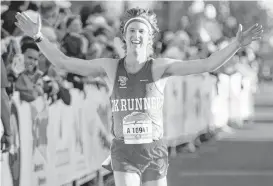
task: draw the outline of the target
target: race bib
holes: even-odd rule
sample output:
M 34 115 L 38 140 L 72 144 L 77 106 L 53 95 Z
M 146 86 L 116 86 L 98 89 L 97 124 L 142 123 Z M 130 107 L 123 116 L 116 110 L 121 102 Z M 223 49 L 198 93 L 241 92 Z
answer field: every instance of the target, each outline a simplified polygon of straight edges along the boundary
M 123 130 L 124 140 L 125 144 L 138 144 L 149 143 L 153 142 L 152 133 L 152 121 L 148 115 L 149 114 L 137 112 L 133 112 L 133 113 L 124 117 L 123 122 Z

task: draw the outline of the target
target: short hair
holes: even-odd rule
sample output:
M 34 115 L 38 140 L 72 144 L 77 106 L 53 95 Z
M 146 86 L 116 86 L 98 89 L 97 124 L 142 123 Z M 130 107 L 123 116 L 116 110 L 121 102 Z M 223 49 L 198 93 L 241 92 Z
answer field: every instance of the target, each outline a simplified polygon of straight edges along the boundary
M 9 8 L 9 10 L 17 10 L 18 11 L 19 10 L 21 6 L 25 4 L 25 1 L 10 1 Z
M 40 51 L 39 48 L 36 43 L 32 42 L 26 42 L 21 45 L 21 50 L 23 54 L 25 53 L 27 49 L 33 49 L 37 51 L 38 53 Z
M 20 42 L 20 46 L 21 46 L 26 43 L 34 43 L 35 42 L 33 38 L 29 36 L 23 36 Z

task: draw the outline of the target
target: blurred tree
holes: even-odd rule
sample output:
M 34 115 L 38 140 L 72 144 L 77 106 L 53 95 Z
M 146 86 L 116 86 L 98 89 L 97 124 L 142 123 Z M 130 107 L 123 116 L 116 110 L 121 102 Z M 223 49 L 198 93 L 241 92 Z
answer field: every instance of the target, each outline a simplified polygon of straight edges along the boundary
M 235 17 L 239 23 L 241 23 L 245 25 L 245 27 L 248 27 L 256 23 L 259 23 L 265 26 L 266 30 L 267 29 L 271 27 L 271 29 L 273 25 L 270 25 L 268 12 L 263 9 L 257 1 L 230 1 L 230 11 L 231 15 Z
M 273 33 L 273 29 L 272 14 L 270 16 L 270 11 L 273 12 L 273 6 L 271 2 L 267 1 L 218 1 L 216 2 L 206 1 L 206 4 L 211 3 L 216 7 L 219 16 L 217 18 L 218 21 L 222 22 L 223 30 L 225 36 L 230 37 L 234 37 L 237 31 L 239 23 L 243 25 L 244 29 L 246 29 L 256 23 L 262 24 L 264 28 L 264 33 L 263 38 L 260 42 L 259 54 L 264 61 L 265 59 L 265 63 L 269 63 L 273 66 L 273 46 L 270 46 L 269 42 L 271 37 Z
M 269 42 L 273 34 L 273 29 L 272 14 L 269 12 L 273 10 L 273 7 L 272 2 L 266 1 L 240 1 L 242 2 L 236 1 L 231 1 L 230 4 L 230 9 L 231 15 L 235 17 L 236 18 L 238 23 L 242 23 L 245 28 L 246 28 L 256 23 L 262 24 L 264 28 L 264 33 L 263 38 L 260 43 L 261 43 L 259 53 L 264 63 L 264 64 L 268 64 L 269 66 L 273 66 L 273 52 L 272 54 L 273 48 Z

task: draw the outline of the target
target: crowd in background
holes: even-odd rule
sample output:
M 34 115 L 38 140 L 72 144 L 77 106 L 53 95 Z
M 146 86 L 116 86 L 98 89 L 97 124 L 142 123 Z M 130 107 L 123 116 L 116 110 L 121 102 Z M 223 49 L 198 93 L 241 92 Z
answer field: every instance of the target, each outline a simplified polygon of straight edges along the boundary
M 68 56 L 84 59 L 92 59 L 104 57 L 120 58 L 124 56 L 122 41 L 117 37 L 119 32 L 119 20 L 108 20 L 105 11 L 104 7 L 99 4 L 95 6 L 83 6 L 80 11 L 75 13 L 71 11 L 71 3 L 68 1 L 50 1 L 46 2 L 36 1 L 11 1 L 6 5 L 1 7 L 1 47 L 1 59 L 5 64 L 10 85 L 6 90 L 11 97 L 14 91 L 20 91 L 20 99 L 30 102 L 34 100 L 41 95 L 46 95 L 53 102 L 59 99 L 63 100 L 65 104 L 70 105 L 70 97 L 69 88 L 76 88 L 84 92 L 84 84 L 89 82 L 100 88 L 105 87 L 103 82 L 98 79 L 88 78 L 66 72 L 53 66 L 39 50 L 32 38 L 23 35 L 19 28 L 15 27 L 15 16 L 16 12 L 26 12 L 29 17 L 35 21 L 37 20 L 37 15 L 41 15 L 42 25 L 42 31 L 43 35 L 56 45 Z M 185 60 L 203 58 L 207 57 L 217 50 L 222 48 L 228 44 L 230 38 L 235 36 L 238 26 L 235 20 L 215 20 L 224 27 L 221 38 L 216 40 L 206 39 L 206 33 L 199 35 L 193 34 L 189 28 L 189 15 L 181 17 L 181 28 L 175 31 L 162 30 L 154 43 L 154 57 L 167 57 Z M 255 92 L 258 80 L 259 64 L 261 60 L 258 54 L 250 48 L 239 51 L 231 60 L 231 62 L 214 72 L 209 74 L 217 79 L 215 87 L 217 94 L 221 92 L 221 83 L 223 76 L 241 76 L 234 81 L 239 92 L 245 89 L 250 89 Z M 20 65 L 23 60 L 24 66 Z
M 103 10 L 98 7 L 88 9 L 88 17 L 83 7 L 82 16 L 72 14 L 70 10 L 70 4 L 66 5 L 61 2 L 55 2 L 11 1 L 5 11 L 2 7 L 1 18 L 2 27 L 1 32 L 1 40 L 2 48 L 1 55 L 6 67 L 10 86 L 6 89 L 10 97 L 15 90 L 20 92 L 20 98 L 25 101 L 30 102 L 34 100 L 39 96 L 46 94 L 53 102 L 59 99 L 63 100 L 65 104 L 70 104 L 70 95 L 68 90 L 73 87 L 78 89 L 84 92 L 84 83 L 86 78 L 73 74 L 65 72 L 52 65 L 40 51 L 33 39 L 28 36 L 23 35 L 20 29 L 15 26 L 15 18 L 16 12 L 25 12 L 32 19 L 37 22 L 37 15 L 41 15 L 42 25 L 41 32 L 53 43 L 58 46 L 60 50 L 68 56 L 84 59 L 92 59 L 100 57 L 114 57 L 115 52 L 109 40 L 114 36 L 110 26 L 106 27 L 106 19 L 104 25 L 100 22 L 96 24 L 91 23 L 95 16 L 100 15 Z M 101 15 L 100 19 L 105 19 Z

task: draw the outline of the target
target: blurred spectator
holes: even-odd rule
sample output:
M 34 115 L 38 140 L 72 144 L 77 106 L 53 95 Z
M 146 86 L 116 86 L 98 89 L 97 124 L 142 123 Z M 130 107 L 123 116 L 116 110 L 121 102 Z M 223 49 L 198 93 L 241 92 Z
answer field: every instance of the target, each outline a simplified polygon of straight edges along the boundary
M 58 45 L 57 41 L 58 39 L 56 32 L 56 30 L 54 28 L 50 27 L 43 27 L 41 30 L 41 31 L 43 34 L 49 41 Z
M 88 42 L 86 38 L 81 34 L 82 32 L 82 25 L 81 20 L 79 16 L 72 15 L 67 19 L 66 24 L 66 33 L 63 39 L 62 38 L 61 47 L 62 51 L 68 56 L 78 58 L 85 59 L 86 57 L 85 55 L 87 50 L 88 44 L 87 45 Z M 72 83 L 73 83 L 73 87 L 78 89 L 82 91 L 84 86 L 82 80 L 82 76 L 77 75 L 72 73 L 68 73 L 67 76 L 67 80 Z
M 29 3 L 28 10 L 31 10 L 37 12 L 39 11 L 40 3 L 39 1 L 30 1 Z
M 94 19 L 98 16 L 102 16 L 105 12 L 105 11 L 101 5 L 98 4 L 93 7 L 89 6 L 85 6 L 81 8 L 80 12 L 81 20 L 83 24 L 84 29 L 88 24 L 91 24 L 87 22 L 91 20 L 89 19 Z
M 9 7 L 6 5 L 1 4 L 1 39 L 2 39 L 10 35 L 4 28 L 3 30 L 3 26 L 4 20 L 2 18 L 3 11 L 4 12 L 6 12 L 7 11 Z
M 1 39 L 1 56 L 3 60 L 6 67 L 7 69 L 10 64 L 13 58 L 13 57 L 15 54 L 16 53 L 15 48 L 12 41 L 11 42 L 12 38 L 10 37 L 8 37 L 4 39 Z
M 60 1 L 58 0 L 53 1 L 58 5 L 56 6 L 59 6 L 61 12 L 64 11 L 70 11 L 71 5 L 72 5 L 70 1 L 68 0 L 62 0 Z
M 97 14 L 96 16 L 93 15 L 88 17 L 87 24 L 88 24 L 85 28 L 85 33 L 92 32 L 94 37 L 93 42 L 91 46 L 87 55 L 88 55 L 88 59 L 91 59 L 104 57 L 115 58 L 118 54 L 115 47 L 114 43 L 114 39 L 116 34 L 114 28 L 110 27 L 105 17 Z
M 46 27 L 55 27 L 55 25 L 57 21 L 59 11 L 59 7 L 57 5 L 54 1 L 45 1 L 41 3 L 40 8 L 40 12 L 42 20 L 42 25 Z
M 88 42 L 86 38 L 85 39 L 83 35 L 81 35 L 82 31 L 82 24 L 79 16 L 71 16 L 67 19 L 66 24 L 66 33 L 61 43 L 62 49 L 65 54 L 69 56 L 85 59 L 85 52 L 86 54 L 88 44 L 86 43 Z
M 1 21 L 2 19 L 4 23 L 3 22 L 2 29 L 4 30 L 11 35 L 16 36 L 20 33 L 22 32 L 17 28 L 15 24 L 16 20 L 15 16 L 17 12 L 21 12 L 25 11 L 28 7 L 29 5 L 29 1 L 10 1 L 9 9 L 3 13 L 2 13 L 1 17 Z
M 42 53 L 40 57 L 39 68 L 43 73 L 44 87 L 44 91 L 48 94 L 48 98 L 51 98 L 52 103 L 53 103 L 61 98 L 66 105 L 70 105 L 71 101 L 71 96 L 68 89 L 70 87 L 66 87 L 64 82 L 65 82 L 66 73 L 60 70 L 58 70 L 54 67 L 51 64 L 43 54 Z
M 40 9 L 41 18 L 42 22 L 42 26 L 41 31 L 51 42 L 55 42 L 56 43 L 58 39 L 57 36 L 56 31 L 55 27 L 56 29 L 58 18 L 59 12 L 59 8 L 55 2 L 53 1 L 49 1 L 45 2 L 41 2 Z
M 17 70 L 13 71 L 14 64 L 13 62 L 21 58 L 20 55 L 21 51 L 20 46 L 16 39 L 13 37 L 8 37 L 6 38 L 1 40 L 2 58 L 3 62 L 4 62 L 8 77 L 9 82 L 9 86 L 6 89 L 9 96 L 11 96 L 13 92 L 13 83 L 15 80 L 18 74 L 15 73 L 16 71 Z
M 92 14 L 92 8 L 88 6 L 83 6 L 80 11 L 80 15 L 83 26 L 83 28 L 85 28 L 87 24 L 88 17 Z
M 66 33 L 66 22 L 65 20 L 72 14 L 70 10 L 71 3 L 67 5 L 65 2 L 64 6 L 62 3 L 66 1 L 56 1 L 59 3 L 57 3 L 60 7 L 58 16 L 55 28 L 57 29 L 55 30 L 58 38 L 59 43 L 60 42 Z
M 69 33 L 75 33 L 80 34 L 82 31 L 82 23 L 80 17 L 81 16 L 73 15 L 75 16 L 71 16 L 67 19 L 66 23 L 67 31 Z
M 21 47 L 22 53 L 24 57 L 25 70 L 21 73 L 16 81 L 15 86 L 15 90 L 19 91 L 20 93 L 20 99 L 29 102 L 33 101 L 39 96 L 43 95 L 44 91 L 43 90 L 43 83 L 41 78 L 42 74 L 42 73 L 38 68 L 38 63 L 40 54 L 38 46 L 34 42 L 32 43 L 28 42 L 30 43 L 23 43 Z
M 112 14 L 108 15 L 103 6 L 98 3 L 91 3 L 90 6 L 83 6 L 79 12 L 72 12 L 79 16 L 72 15 L 71 8 L 72 4 L 68 1 L 32 1 L 28 2 L 18 1 L 11 1 L 7 7 L 1 6 L 2 21 L 1 38 L 1 52 L 3 60 L 7 70 L 9 85 L 6 89 L 10 96 L 13 91 L 13 83 L 18 77 L 17 84 L 21 85 L 21 95 L 26 94 L 26 99 L 30 101 L 34 99 L 38 95 L 47 94 L 54 104 L 55 100 L 62 99 L 66 105 L 70 105 L 70 99 L 69 88 L 76 88 L 83 91 L 85 83 L 90 83 L 97 86 L 98 90 L 106 87 L 102 80 L 91 77 L 83 77 L 73 74 L 64 72 L 51 65 L 45 57 L 32 47 L 24 52 L 23 58 L 25 62 L 26 68 L 22 74 L 20 74 L 22 56 L 17 41 L 20 41 L 20 46 L 30 46 L 34 44 L 32 38 L 28 37 L 19 38 L 21 37 L 12 38 L 10 35 L 18 36 L 20 33 L 14 24 L 16 12 L 20 12 L 24 11 L 35 23 L 40 13 L 43 26 L 41 30 L 44 36 L 52 42 L 56 43 L 66 55 L 77 58 L 86 59 L 91 59 L 105 57 L 118 57 L 122 58 L 124 54 L 123 44 L 121 40 L 116 38 L 119 26 L 119 19 L 113 18 Z M 210 19 L 206 18 L 204 13 L 200 12 L 198 20 L 195 14 L 184 13 L 177 25 L 180 29 L 171 31 L 166 29 L 156 40 L 154 44 L 156 55 L 184 60 L 205 58 L 224 46 L 229 37 L 233 37 L 236 33 L 238 25 L 236 18 L 229 14 L 225 19 L 214 18 Z M 218 77 L 222 74 L 229 76 L 236 73 L 247 74 L 246 71 L 251 71 L 251 68 L 255 68 L 255 74 L 259 70 L 265 69 L 257 67 L 263 62 L 262 58 L 258 59 L 256 50 L 254 56 L 245 51 L 242 51 L 237 54 L 241 65 L 236 65 L 231 62 L 210 74 L 218 79 L 218 83 L 223 80 Z M 217 29 L 221 37 L 214 40 L 212 36 L 215 29 L 214 25 L 218 25 Z M 34 59 L 29 59 L 27 55 L 30 50 L 33 58 L 39 59 L 39 64 L 36 63 Z M 39 79 L 43 79 L 40 84 L 44 91 L 39 91 L 38 85 Z M 261 61 L 257 65 L 257 60 Z M 38 56 L 34 52 L 38 52 Z M 244 61 L 249 63 L 241 63 Z M 243 78 L 246 79 L 245 74 Z M 29 86 L 32 85 L 37 88 Z

